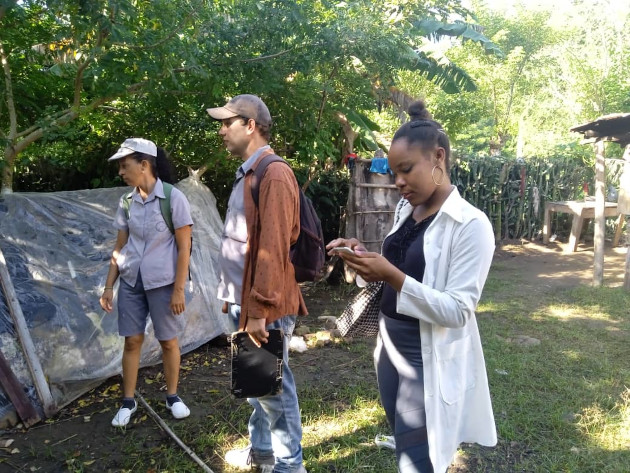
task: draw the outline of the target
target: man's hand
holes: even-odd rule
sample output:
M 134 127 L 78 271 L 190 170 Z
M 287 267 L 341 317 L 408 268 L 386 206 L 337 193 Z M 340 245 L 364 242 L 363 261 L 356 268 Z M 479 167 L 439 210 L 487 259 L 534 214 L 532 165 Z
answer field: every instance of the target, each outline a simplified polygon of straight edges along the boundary
M 265 329 L 266 325 L 266 319 L 262 318 L 255 318 L 247 317 L 247 323 L 245 329 L 250 335 L 255 342 L 258 347 L 262 345 L 259 343 L 267 343 L 269 334 Z

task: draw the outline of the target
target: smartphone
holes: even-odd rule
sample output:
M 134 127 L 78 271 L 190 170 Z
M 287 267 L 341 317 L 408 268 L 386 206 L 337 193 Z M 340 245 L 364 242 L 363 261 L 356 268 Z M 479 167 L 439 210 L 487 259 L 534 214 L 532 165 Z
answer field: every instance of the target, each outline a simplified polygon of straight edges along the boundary
M 333 252 L 351 254 L 355 254 L 354 250 L 348 247 L 336 247 L 332 249 Z

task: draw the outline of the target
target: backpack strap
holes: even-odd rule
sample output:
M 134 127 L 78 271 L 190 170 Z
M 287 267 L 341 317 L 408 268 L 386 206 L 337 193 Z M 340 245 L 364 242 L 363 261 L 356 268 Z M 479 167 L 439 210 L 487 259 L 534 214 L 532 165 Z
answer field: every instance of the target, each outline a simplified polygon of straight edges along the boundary
M 165 182 L 163 182 L 163 187 L 165 198 L 159 198 L 160 210 L 164 220 L 171 233 L 174 234 L 174 227 L 172 219 L 171 205 L 171 196 L 173 185 Z M 133 193 L 133 191 L 123 195 L 122 205 L 127 220 L 130 220 L 130 210 Z
M 165 198 L 160 198 L 160 209 L 163 217 L 167 226 L 173 235 L 174 233 L 174 227 L 172 219 L 171 205 L 171 194 L 173 189 L 173 185 L 165 182 L 163 182 L 163 187 Z
M 129 220 L 130 218 L 130 208 L 132 200 L 132 196 L 133 192 L 129 192 L 123 196 L 122 203 L 123 209 L 125 213 L 126 219 Z
M 269 154 L 262 158 L 253 172 L 251 188 L 252 197 L 257 208 L 258 207 L 259 201 L 259 197 L 260 183 L 269 164 L 273 162 L 281 162 L 285 164 L 290 167 L 288 163 L 280 157 L 274 154 Z

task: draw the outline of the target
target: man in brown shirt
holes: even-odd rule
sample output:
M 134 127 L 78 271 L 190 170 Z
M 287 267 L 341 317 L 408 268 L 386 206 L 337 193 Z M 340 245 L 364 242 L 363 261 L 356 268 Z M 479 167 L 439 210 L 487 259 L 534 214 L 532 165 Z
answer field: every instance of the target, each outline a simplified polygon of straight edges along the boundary
M 279 161 L 269 164 L 260 183 L 258 207 L 254 202 L 251 191 L 253 172 L 263 157 L 274 152 L 268 144 L 272 122 L 269 110 L 259 97 L 252 95 L 239 95 L 230 100 L 225 106 L 207 110 L 211 117 L 222 122 L 219 132 L 228 151 L 242 159 L 243 163 L 237 173 L 226 216 L 219 259 L 221 274 L 218 297 L 225 301 L 224 310 L 232 315 L 236 329 L 248 331 L 258 342 L 267 343 L 268 329 L 278 328 L 284 331 L 283 388 L 281 394 L 247 399 L 254 409 L 249 422 L 250 444 L 245 449 L 229 451 L 226 455 L 226 462 L 234 467 L 276 473 L 307 472 L 302 463 L 302 430 L 295 381 L 288 364 L 288 346 L 295 324 L 296 315 L 306 314 L 306 309 L 289 255 L 290 247 L 297 239 L 299 232 L 299 191 L 295 177 L 289 167 Z

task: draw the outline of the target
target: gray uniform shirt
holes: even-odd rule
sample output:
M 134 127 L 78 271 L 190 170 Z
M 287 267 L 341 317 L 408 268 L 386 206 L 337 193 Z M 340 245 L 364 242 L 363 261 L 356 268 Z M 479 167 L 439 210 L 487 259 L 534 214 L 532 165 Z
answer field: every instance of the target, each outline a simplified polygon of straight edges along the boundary
M 231 303 L 241 305 L 242 285 L 244 270 L 245 256 L 247 248 L 247 229 L 244 200 L 244 182 L 243 178 L 263 152 L 271 147 L 267 145 L 258 149 L 244 162 L 236 173 L 236 179 L 229 200 L 221 241 L 221 248 L 219 254 L 220 282 L 218 288 L 218 298 Z
M 116 261 L 119 269 L 120 276 L 128 285 L 135 286 L 139 270 L 141 272 L 144 289 L 149 290 L 175 283 L 175 277 L 178 251 L 174 236 L 170 231 L 161 213 L 159 198 L 165 198 L 162 181 L 158 178 L 154 188 L 144 202 L 137 189 L 133 189 L 130 207 L 130 217 L 127 221 L 123 205 L 123 199 L 126 194 L 122 196 L 114 219 L 114 228 L 128 232 L 129 237 L 126 244 L 122 249 Z M 182 192 L 174 187 L 171 194 L 171 209 L 173 225 L 175 229 L 193 224 L 188 201 Z

